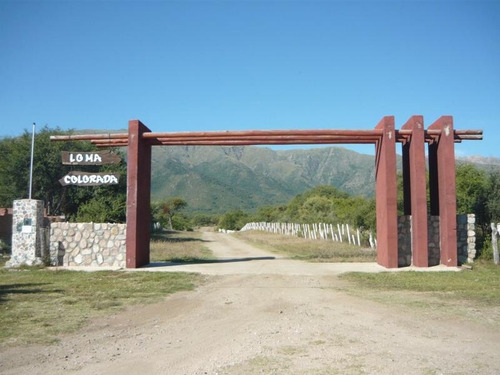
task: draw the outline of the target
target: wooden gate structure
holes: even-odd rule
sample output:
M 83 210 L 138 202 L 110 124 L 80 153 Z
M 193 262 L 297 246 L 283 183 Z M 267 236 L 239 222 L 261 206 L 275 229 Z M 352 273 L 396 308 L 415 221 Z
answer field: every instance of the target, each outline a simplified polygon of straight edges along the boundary
M 127 195 L 126 268 L 137 268 L 148 264 L 150 260 L 150 218 L 151 162 L 152 146 L 174 146 L 178 145 L 219 146 L 309 144 L 375 144 L 375 184 L 377 239 L 377 263 L 387 268 L 398 268 L 397 186 L 396 143 L 402 143 L 403 172 L 404 214 L 412 216 L 412 264 L 418 267 L 428 267 L 428 214 L 427 209 L 425 144 L 428 144 L 430 215 L 439 216 L 440 228 L 440 263 L 447 266 L 458 266 L 457 246 L 455 167 L 454 143 L 466 140 L 482 140 L 482 130 L 454 130 L 452 116 L 442 116 L 425 130 L 423 116 L 417 115 L 410 118 L 400 129 L 396 131 L 394 116 L 386 116 L 371 130 L 285 130 L 198 132 L 153 132 L 138 120 L 130 120 L 127 133 L 51 136 L 53 141 L 88 140 L 100 147 L 127 147 Z

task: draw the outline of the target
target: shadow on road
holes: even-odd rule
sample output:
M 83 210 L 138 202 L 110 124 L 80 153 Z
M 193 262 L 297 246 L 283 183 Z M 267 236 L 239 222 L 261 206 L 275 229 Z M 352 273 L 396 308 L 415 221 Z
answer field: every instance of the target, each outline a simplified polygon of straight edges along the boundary
M 245 262 L 257 260 L 272 260 L 277 258 L 269 255 L 264 257 L 252 257 L 236 258 L 220 259 L 204 260 L 182 261 L 160 262 L 154 262 L 150 263 L 146 266 L 141 268 L 148 268 L 163 267 L 184 265 L 193 264 L 217 264 L 226 263 Z

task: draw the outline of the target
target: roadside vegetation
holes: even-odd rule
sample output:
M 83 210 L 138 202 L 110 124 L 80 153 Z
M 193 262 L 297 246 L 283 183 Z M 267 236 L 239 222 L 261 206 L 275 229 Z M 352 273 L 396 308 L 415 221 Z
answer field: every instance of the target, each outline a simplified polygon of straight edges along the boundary
M 2 326 L 0 333 L 0 346 L 24 345 L 35 343 L 53 343 L 62 334 L 78 330 L 94 318 L 114 313 L 132 305 L 153 303 L 160 301 L 168 295 L 180 291 L 191 290 L 204 281 L 201 275 L 185 273 L 138 272 L 116 271 L 85 272 L 58 270 L 41 267 L 24 267 L 17 269 L 2 269 L 8 257 L 3 257 L 0 263 L 0 319 Z M 163 261 L 184 262 L 206 261 L 213 258 L 212 254 L 204 245 L 199 232 L 187 232 L 168 231 L 154 234 L 151 243 L 151 262 Z
M 479 261 L 474 263 L 471 270 L 465 270 L 461 272 L 385 272 L 376 274 L 360 273 L 350 273 L 341 275 L 340 279 L 349 282 L 343 289 L 351 294 L 383 303 L 410 309 L 423 309 L 428 316 L 442 319 L 446 316 L 462 318 L 499 326 L 500 323 L 500 267 L 494 265 L 490 262 Z
M 36 343 L 48 343 L 56 341 L 59 335 L 77 330 L 87 324 L 91 319 L 117 312 L 130 305 L 145 304 L 159 301 L 169 294 L 179 291 L 191 290 L 202 281 L 201 276 L 185 273 L 133 272 L 116 271 L 84 272 L 29 268 L 23 268 L 12 270 L 0 269 L 0 319 L 2 326 L 0 333 L 0 346 L 12 346 Z
M 212 253 L 204 244 L 204 242 L 201 238 L 201 233 L 193 231 L 184 232 L 180 231 L 158 231 L 153 233 L 150 245 L 150 256 L 151 262 L 169 262 L 184 263 L 189 262 L 193 263 L 198 262 L 206 262 L 215 259 Z
M 286 255 L 292 259 L 303 260 L 313 262 L 376 262 L 376 252 L 368 248 L 363 248 L 345 243 L 329 241 L 310 240 L 303 238 L 276 234 L 259 231 L 247 231 L 234 234 L 236 237 L 262 249 Z
M 88 187 L 77 189 L 70 186 L 62 186 L 58 181 L 75 167 L 68 165 L 63 165 L 61 161 L 61 151 L 98 151 L 97 147 L 87 141 L 50 142 L 50 135 L 72 134 L 73 132 L 45 126 L 37 132 L 35 141 L 33 175 L 33 199 L 39 199 L 44 201 L 46 211 L 48 216 L 64 216 L 66 220 L 77 222 L 124 222 L 126 206 L 126 165 L 123 152 L 118 149 L 112 151 L 120 156 L 121 160 L 119 164 L 96 166 L 79 166 L 79 170 L 86 172 L 102 172 L 111 171 L 120 174 L 119 184 L 113 185 Z M 26 196 L 26 189 L 28 185 L 30 161 L 31 134 L 26 131 L 19 137 L 7 137 L 0 139 L 0 207 L 12 207 L 12 201 Z
M 156 202 L 152 202 L 152 226 L 175 230 L 192 230 L 198 227 L 218 225 L 220 228 L 238 230 L 248 222 L 270 222 L 348 224 L 367 233 L 371 231 L 376 235 L 375 214 L 375 199 L 353 196 L 332 186 L 317 186 L 294 197 L 288 203 L 271 206 L 256 207 L 251 211 L 234 210 L 220 213 L 220 207 L 214 207 L 215 215 L 191 211 L 186 197 L 165 197 Z M 58 180 L 75 167 L 62 165 L 60 153 L 64 150 L 83 151 L 96 151 L 97 147 L 87 141 L 50 142 L 50 135 L 72 134 L 72 132 L 45 126 L 37 132 L 34 160 L 33 198 L 44 200 L 48 215 L 62 215 L 66 220 L 76 222 L 124 222 L 126 207 L 126 166 L 124 153 L 119 149 L 114 150 L 122 159 L 121 164 L 111 165 L 78 167 L 86 171 L 112 171 L 121 173 L 119 185 L 87 187 L 82 189 L 60 186 Z M 474 213 L 476 218 L 477 249 L 482 257 L 491 257 L 490 223 L 500 221 L 500 174 L 496 168 L 486 169 L 474 164 L 463 163 L 456 166 L 457 213 Z M 0 207 L 11 207 L 13 200 L 25 196 L 30 162 L 31 134 L 26 131 L 20 136 L 0 138 Z M 398 209 L 402 210 L 402 178 L 399 174 Z M 7 253 L 10 239 L 4 239 L 7 244 L 0 250 Z

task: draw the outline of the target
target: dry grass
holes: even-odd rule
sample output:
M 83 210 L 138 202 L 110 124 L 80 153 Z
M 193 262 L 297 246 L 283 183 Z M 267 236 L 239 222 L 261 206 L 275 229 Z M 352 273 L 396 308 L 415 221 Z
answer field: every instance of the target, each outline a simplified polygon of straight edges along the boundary
M 214 259 L 212 252 L 204 245 L 204 242 L 201 238 L 201 233 L 197 232 L 166 231 L 166 232 L 157 233 L 153 235 L 150 245 L 150 252 L 151 262 L 163 262 L 167 261 L 174 262 L 206 262 Z
M 235 236 L 251 244 L 266 250 L 288 255 L 293 259 L 305 260 L 312 262 L 372 262 L 376 261 L 376 252 L 370 249 L 362 248 L 346 243 L 342 243 L 325 240 L 311 240 L 292 236 L 288 236 L 259 231 L 235 232 Z
M 99 272 L 83 272 L 30 268 L 8 270 L 0 270 L 0 320 L 2 324 L 0 331 L 0 347 L 36 343 L 48 343 L 56 341 L 61 334 L 77 330 L 94 317 L 111 314 L 129 305 L 150 303 L 158 301 L 171 293 L 183 290 L 191 290 L 203 280 L 198 274 L 181 273 L 103 271 Z
M 498 281 L 500 277 L 500 267 L 479 261 L 473 264 L 472 271 L 454 272 L 400 272 L 396 273 L 386 272 L 374 274 L 364 273 L 350 273 L 339 276 L 343 280 L 349 281 L 349 285 L 344 290 L 350 294 L 393 306 L 397 306 L 413 311 L 420 308 L 430 319 L 463 319 L 470 320 L 493 327 L 500 327 L 500 287 Z

